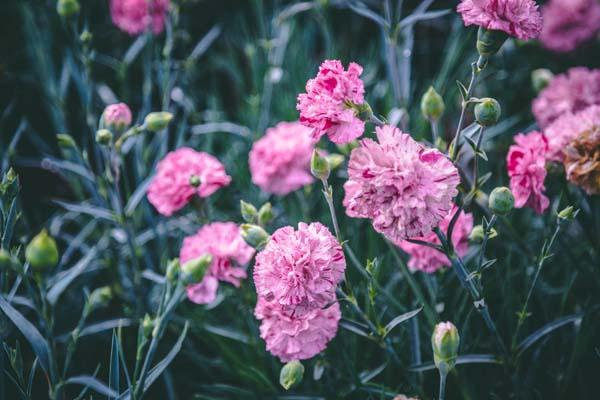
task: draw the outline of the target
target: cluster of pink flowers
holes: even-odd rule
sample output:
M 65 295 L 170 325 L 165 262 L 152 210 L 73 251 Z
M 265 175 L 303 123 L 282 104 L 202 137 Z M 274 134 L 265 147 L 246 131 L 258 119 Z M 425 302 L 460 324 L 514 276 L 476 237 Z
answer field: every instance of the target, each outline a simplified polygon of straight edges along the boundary
M 139 35 L 149 29 L 155 34 L 161 33 L 164 29 L 165 21 L 170 3 L 170 0 L 110 0 L 110 10 L 113 22 L 119 29 L 132 35 Z
M 239 288 L 241 280 L 247 277 L 245 267 L 254 254 L 254 249 L 246 244 L 240 234 L 240 229 L 234 222 L 215 222 L 204 226 L 195 234 L 184 239 L 180 252 L 180 262 L 183 263 L 206 254 L 212 255 L 212 261 L 202 281 L 187 287 L 187 295 L 190 301 L 199 304 L 207 304 L 212 302 L 216 297 L 219 281 L 225 281 Z
M 346 263 L 341 245 L 325 226 L 319 223 L 299 223 L 297 231 L 288 226 L 275 231 L 264 249 L 257 254 L 254 270 L 254 280 L 258 297 L 255 313 L 256 317 L 262 321 L 260 331 L 269 351 L 284 362 L 310 358 L 325 349 L 328 342 L 335 336 L 340 315 L 339 306 L 336 302 L 336 287 L 343 278 Z
M 600 3 L 596 0 L 551 0 L 542 7 L 542 13 L 544 20 L 543 26 L 540 36 L 540 40 L 543 46 L 551 50 L 559 52 L 568 52 L 573 50 L 586 41 L 594 37 L 594 35 L 600 31 Z
M 394 242 L 398 246 L 410 256 L 408 265 L 411 270 L 417 270 L 429 273 L 433 273 L 445 266 L 452 265 L 445 254 L 437 250 L 420 244 L 412 243 L 405 240 Z M 473 215 L 462 211 L 456 221 L 452 234 L 452 242 L 457 255 L 462 257 L 467 253 L 468 247 L 468 238 L 473 228 Z M 450 222 L 458 209 L 455 205 L 452 209 L 440 223 L 439 228 L 442 232 L 447 233 Z M 439 238 L 433 231 L 424 236 L 411 238 L 435 244 L 440 244 Z
M 392 241 L 398 242 L 404 239 L 427 235 L 448 213 L 452 206 L 452 198 L 458 194 L 457 188 L 460 179 L 457 169 L 447 157 L 436 149 L 427 149 L 397 128 L 388 125 L 376 128 L 377 140 L 361 139 L 360 146 L 352 151 L 348 167 L 349 180 L 344 184 L 345 196 L 343 201 L 348 217 L 370 218 L 376 231 L 380 232 Z
M 534 0 L 462 0 L 456 9 L 462 16 L 465 26 L 476 25 L 484 28 L 488 30 L 495 30 L 502 31 L 511 36 L 524 40 L 535 38 L 538 36 L 542 27 L 542 18 L 537 5 Z
M 252 182 L 258 186 L 265 192 L 280 195 L 285 195 L 313 182 L 314 179 L 310 172 L 310 159 L 316 143 L 310 136 L 312 130 L 297 122 L 280 122 L 274 127 L 268 129 L 263 137 L 254 143 L 249 154 L 249 166 L 252 178 Z
M 591 130 L 600 125 L 600 105 L 592 105 L 578 112 L 567 112 L 558 118 L 543 131 L 548 143 L 548 158 L 553 161 L 561 162 L 564 158 L 564 151 L 568 144 L 583 132 Z
M 186 205 L 195 195 L 202 197 L 208 197 L 220 188 L 229 185 L 231 178 L 226 172 L 220 161 L 211 155 L 204 152 L 198 152 L 190 148 L 183 147 L 166 155 L 157 165 L 156 173 L 151 182 L 147 192 L 148 201 L 163 215 L 169 216 Z
M 306 93 L 298 94 L 297 109 L 300 113 L 300 122 L 312 129 L 312 137 L 317 140 L 326 133 L 334 143 L 347 143 L 357 138 L 363 134 L 365 123 L 359 118 L 356 106 L 364 104 L 364 84 L 360 78 L 363 68 L 355 63 L 350 63 L 346 71 L 339 60 L 326 60 L 321 65 L 315 78 L 308 80 L 306 87 Z

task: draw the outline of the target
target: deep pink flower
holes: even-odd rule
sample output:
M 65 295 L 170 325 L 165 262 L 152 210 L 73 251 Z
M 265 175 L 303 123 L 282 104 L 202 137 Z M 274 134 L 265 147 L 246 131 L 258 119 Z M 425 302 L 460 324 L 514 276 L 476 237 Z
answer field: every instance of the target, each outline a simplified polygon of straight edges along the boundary
M 268 301 L 263 298 L 259 298 L 255 310 L 255 317 L 261 321 L 260 330 L 260 336 L 266 343 L 266 349 L 282 361 L 286 362 L 311 358 L 325 349 L 329 341 L 335 337 L 341 315 L 339 304 L 335 303 L 324 309 L 320 308 L 315 308 L 301 314 L 287 313 L 277 304 Z
M 544 20 L 543 26 L 540 36 L 540 40 L 543 46 L 551 50 L 562 52 L 568 52 L 573 50 L 586 41 L 593 38 L 600 29 L 600 3 L 596 0 L 551 0 L 542 7 L 542 13 Z
M 548 144 L 545 136 L 541 132 L 533 131 L 527 134 L 519 134 L 514 137 L 515 144 L 510 146 L 507 156 L 507 168 L 510 179 L 510 188 L 515 198 L 515 208 L 531 207 L 539 214 L 543 213 L 549 205 L 549 200 L 544 193 L 545 189 L 544 182 L 547 172 L 545 167 L 548 151 Z
M 215 298 L 218 287 L 218 281 L 225 281 L 239 288 L 241 280 L 247 277 L 245 267 L 254 254 L 254 249 L 245 243 L 240 234 L 240 229 L 234 222 L 215 222 L 204 226 L 195 234 L 184 239 L 180 252 L 180 262 L 183 263 L 206 254 L 212 255 L 212 261 L 203 280 L 198 284 L 190 285 L 187 290 L 188 298 L 193 302 L 200 304 L 206 304 L 212 302 Z
M 326 227 L 318 222 L 307 224 L 300 222 L 297 230 L 290 226 L 281 228 L 274 232 L 264 250 L 257 254 L 254 270 L 254 280 L 258 296 L 264 297 L 266 301 L 275 303 L 286 309 L 293 309 L 296 313 L 300 313 L 309 308 L 323 307 L 335 299 L 335 292 L 337 285 L 343 277 L 346 264 L 342 248 L 337 240 Z
M 460 181 L 456 167 L 442 153 L 435 149 L 427 149 L 393 126 L 376 127 L 377 141 L 366 139 L 361 140 L 360 146 L 352 151 L 348 167 L 349 180 L 345 184 L 345 197 L 343 202 L 348 217 L 371 218 L 375 230 L 383 234 L 389 239 L 396 242 L 406 238 L 423 236 L 431 232 L 449 212 L 452 206 L 452 198 L 458 194 L 457 187 Z
M 226 174 L 224 167 L 216 158 L 209 154 L 202 152 L 198 152 L 190 148 L 183 147 L 167 154 L 157 165 L 157 171 L 148 188 L 147 195 L 149 201 L 162 215 L 169 216 L 186 205 L 195 194 L 201 197 L 208 197 L 220 188 L 228 185 L 232 178 Z
M 584 67 L 576 67 L 568 70 L 565 74 L 561 74 L 554 77 L 546 88 L 542 90 L 532 104 L 532 111 L 540 127 L 544 128 L 562 115 L 570 112 L 575 113 L 588 107 L 589 105 L 600 104 L 600 69 L 591 70 Z
M 539 34 L 542 27 L 542 18 L 537 5 L 534 0 L 462 0 L 456 9 L 462 16 L 465 26 L 474 25 L 480 26 L 488 30 L 498 30 L 503 31 L 509 35 L 522 40 L 526 40 L 536 38 Z
M 432 273 L 445 266 L 450 266 L 451 264 L 446 255 L 441 252 L 426 246 L 415 244 L 405 240 L 394 243 L 411 256 L 407 264 L 411 270 L 419 270 L 428 273 Z M 461 211 L 453 229 L 452 236 L 452 240 L 456 253 L 463 258 L 468 249 L 468 239 L 473 227 L 473 218 L 472 214 Z M 445 234 L 447 233 L 449 224 L 458 209 L 455 205 L 452 209 L 440 223 L 439 228 Z M 433 231 L 424 236 L 412 238 L 431 243 L 440 244 L 438 237 Z
M 132 120 L 132 114 L 130 108 L 124 103 L 115 103 L 107 106 L 104 111 L 102 115 L 103 120 L 105 125 L 110 129 L 114 129 L 120 131 L 126 128 L 131 124 Z
M 310 137 L 311 129 L 297 122 L 280 122 L 274 127 L 268 129 L 263 137 L 254 143 L 249 155 L 249 165 L 253 183 L 260 187 L 264 192 L 280 195 L 285 195 L 313 182 L 314 179 L 310 172 L 310 160 L 316 142 Z
M 359 77 L 363 70 L 361 66 L 355 63 L 350 63 L 347 72 L 339 60 L 326 60 L 320 65 L 318 75 L 306 83 L 306 93 L 298 94 L 297 109 L 300 113 L 300 122 L 312 129 L 312 137 L 317 140 L 326 133 L 334 143 L 347 143 L 362 135 L 364 130 L 364 122 L 359 118 L 355 109 L 348 104 L 360 105 L 364 103 L 364 86 L 362 81 Z
M 593 105 L 575 113 L 566 113 L 557 119 L 543 131 L 548 143 L 548 158 L 553 161 L 563 161 L 564 157 L 563 151 L 566 149 L 567 145 L 583 132 L 595 129 L 600 125 L 600 105 Z
M 150 28 L 154 34 L 159 34 L 164 30 L 165 20 L 168 11 L 170 0 L 110 0 L 110 10 L 113 22 L 119 29 L 132 35 L 137 35 L 143 33 Z

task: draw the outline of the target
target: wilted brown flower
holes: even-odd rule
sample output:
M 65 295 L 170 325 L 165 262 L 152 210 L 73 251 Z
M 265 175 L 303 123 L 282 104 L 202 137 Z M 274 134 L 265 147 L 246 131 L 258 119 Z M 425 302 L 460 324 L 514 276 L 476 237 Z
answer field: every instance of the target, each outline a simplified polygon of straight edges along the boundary
M 567 179 L 576 185 L 582 187 L 589 195 L 600 194 L 600 125 L 595 127 L 580 134 L 566 147 L 564 163 Z

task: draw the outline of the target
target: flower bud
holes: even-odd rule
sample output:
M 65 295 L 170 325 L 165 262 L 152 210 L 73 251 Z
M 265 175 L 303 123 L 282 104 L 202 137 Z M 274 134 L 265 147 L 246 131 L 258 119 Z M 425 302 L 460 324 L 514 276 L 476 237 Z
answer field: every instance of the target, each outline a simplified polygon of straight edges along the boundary
M 199 257 L 188 261 L 181 265 L 181 277 L 185 284 L 190 284 L 199 283 L 203 279 L 206 272 L 212 261 L 212 256 L 209 254 L 205 254 Z
M 579 212 L 579 210 L 575 210 L 573 206 L 569 206 L 561 210 L 558 214 L 558 218 L 562 220 L 570 221 L 574 219 L 577 215 Z
M 79 38 L 80 42 L 85 46 L 88 46 L 91 42 L 93 38 L 93 36 L 91 32 L 89 30 L 85 29 L 80 35 Z
M 545 88 L 549 83 L 553 79 L 554 75 L 551 71 L 547 69 L 542 68 L 532 71 L 531 75 L 531 79 L 533 88 L 536 92 L 539 92 Z
M 344 162 L 345 158 L 343 155 L 334 153 L 326 156 L 328 162 L 331 170 L 334 170 L 340 166 Z
M 256 223 L 257 221 L 258 216 L 258 212 L 255 206 L 249 203 L 242 200 L 240 200 L 240 208 L 242 217 L 246 222 L 251 223 Z
M 20 185 L 19 178 L 17 174 L 13 168 L 9 168 L 9 170 L 5 173 L 0 182 L 0 195 L 6 196 L 6 200 L 10 201 L 17 196 L 19 191 Z
M 105 127 L 110 130 L 116 133 L 121 133 L 131 125 L 132 119 L 132 115 L 131 111 L 128 106 L 124 103 L 119 103 L 113 104 L 107 106 L 104 111 L 102 115 L 102 119 Z
M 150 337 L 154 328 L 155 322 L 150 315 L 147 314 L 146 313 L 142 322 L 142 330 L 145 337 Z
M 113 135 L 111 131 L 107 129 L 101 129 L 96 132 L 96 142 L 101 145 L 108 145 L 112 142 L 113 138 Z
M 312 154 L 310 167 L 312 175 L 316 178 L 321 180 L 325 180 L 329 178 L 330 172 L 330 166 L 327 158 L 321 155 L 318 149 L 315 149 Z
M 263 204 L 259 210 L 258 213 L 258 222 L 260 226 L 264 226 L 268 224 L 272 221 L 273 217 L 273 214 L 272 207 L 271 203 L 267 202 L 267 203 Z
M 499 104 L 495 99 L 491 98 L 482 98 L 475 106 L 474 110 L 475 118 L 478 124 L 485 127 L 492 126 L 496 124 L 500 118 L 501 114 L 501 108 Z
M 353 149 L 358 147 L 358 141 L 355 140 L 347 143 L 337 144 L 336 146 L 341 153 L 346 156 L 350 154 Z
M 196 188 L 200 186 L 201 182 L 201 178 L 195 175 L 191 175 L 189 181 L 189 183 L 191 186 Z
M 270 237 L 268 233 L 261 227 L 256 225 L 250 224 L 242 224 L 240 228 L 241 235 L 245 242 L 249 245 L 260 251 L 265 247 Z
M 166 279 L 170 282 L 173 283 L 177 281 L 181 267 L 180 268 L 180 263 L 178 258 L 176 258 L 168 262 L 165 274 Z
M 280 383 L 282 387 L 286 390 L 288 390 L 294 386 L 298 385 L 302 381 L 304 372 L 304 367 L 300 361 L 295 360 L 285 364 L 281 370 L 280 375 Z
M 98 308 L 105 307 L 110 301 L 112 297 L 112 292 L 111 287 L 105 286 L 96 289 L 91 293 L 88 299 L 88 306 L 90 312 Z
M 442 370 L 446 373 L 452 369 L 455 365 L 459 347 L 460 339 L 457 329 L 451 322 L 443 322 L 437 324 L 434 329 L 431 339 L 435 365 L 438 369 Z
M 474 243 L 479 243 L 483 242 L 485 236 L 485 232 L 483 226 L 481 225 L 477 225 L 475 226 L 474 226 L 469 236 L 469 240 Z M 488 234 L 488 239 L 491 239 L 497 236 L 497 231 L 493 228 L 491 228 L 489 233 Z
M 58 263 L 59 257 L 58 249 L 55 241 L 48 233 L 45 229 L 44 229 L 30 241 L 26 248 L 25 253 L 26 260 L 30 264 L 33 271 L 38 273 L 54 266 Z
M 173 117 L 174 116 L 170 112 L 166 112 L 153 112 L 149 114 L 145 117 L 144 124 L 146 129 L 153 132 L 158 132 L 166 128 L 169 124 Z
M 58 14 L 63 17 L 68 18 L 80 12 L 80 6 L 77 0 L 58 0 L 56 6 Z
M 12 263 L 12 259 L 10 253 L 6 250 L 2 248 L 0 248 L 0 273 L 7 269 L 11 267 Z
M 506 215 L 513 209 L 515 200 L 513 195 L 509 188 L 505 187 L 496 187 L 491 193 L 489 197 L 488 203 L 489 207 L 495 214 L 500 215 Z
M 421 111 L 424 118 L 430 121 L 435 122 L 441 117 L 445 110 L 445 105 L 443 99 L 431 85 L 427 92 L 423 96 L 421 100 Z
M 488 58 L 496 54 L 502 46 L 508 37 L 508 36 L 505 32 L 498 30 L 488 30 L 484 28 L 480 27 L 478 31 L 477 40 L 476 46 L 479 54 L 484 58 Z
M 75 148 L 77 147 L 76 143 L 73 138 L 73 137 L 67 134 L 57 134 L 56 137 L 59 147 L 67 149 L 70 148 Z

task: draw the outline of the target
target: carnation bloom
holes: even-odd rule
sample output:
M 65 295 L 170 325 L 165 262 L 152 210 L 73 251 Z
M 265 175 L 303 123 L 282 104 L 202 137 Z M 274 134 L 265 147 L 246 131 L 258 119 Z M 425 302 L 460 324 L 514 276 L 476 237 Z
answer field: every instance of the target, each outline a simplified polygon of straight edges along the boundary
M 540 132 L 534 131 L 527 134 L 519 134 L 514 137 L 515 144 L 510 146 L 507 156 L 507 168 L 510 179 L 510 188 L 515 198 L 515 207 L 519 208 L 526 207 L 531 207 L 539 214 L 543 213 L 549 205 L 549 200 L 544 194 L 545 187 L 544 182 L 547 172 L 545 168 L 548 150 L 548 145 L 546 137 Z
M 372 218 L 374 229 L 396 243 L 407 238 L 427 235 L 448 213 L 452 206 L 452 198 L 458 194 L 457 187 L 460 181 L 458 171 L 449 159 L 436 149 L 428 149 L 415 141 L 407 134 L 394 127 L 388 125 L 376 128 L 378 142 L 370 139 L 361 140 L 360 146 L 352 151 L 348 166 L 349 179 L 345 184 L 345 197 L 343 201 L 348 217 Z
M 596 0 L 551 0 L 542 7 L 542 13 L 544 20 L 543 26 L 540 36 L 540 40 L 543 46 L 551 50 L 562 52 L 568 52 L 573 50 L 582 43 L 592 38 L 600 29 L 600 3 Z
M 364 123 L 357 114 L 356 106 L 364 104 L 364 86 L 362 81 L 359 77 L 363 70 L 361 66 L 355 63 L 350 63 L 347 72 L 339 60 L 326 60 L 320 65 L 318 75 L 306 83 L 306 93 L 298 94 L 297 109 L 300 113 L 300 122 L 312 129 L 312 137 L 317 140 L 326 133 L 334 143 L 347 143 L 362 135 L 364 128 Z
M 336 334 L 341 314 L 339 304 L 335 303 L 326 308 L 313 308 L 302 314 L 288 313 L 277 304 L 270 302 L 263 298 L 259 298 L 255 310 L 255 317 L 261 321 L 260 330 L 260 336 L 266 343 L 266 349 L 282 361 L 286 362 L 311 358 L 325 349 L 328 343 Z
M 315 146 L 315 141 L 310 137 L 311 129 L 297 122 L 280 122 L 275 127 L 267 129 L 266 134 L 260 139 L 254 143 L 249 154 L 249 165 L 253 183 L 257 185 L 265 192 L 280 195 L 285 195 L 313 182 L 314 179 L 310 172 L 310 161 L 312 152 Z
M 445 266 L 452 265 L 445 254 L 432 248 L 404 240 L 394 243 L 411 256 L 407 264 L 411 270 L 419 270 L 428 273 L 432 273 Z M 461 211 L 453 229 L 452 236 L 452 241 L 456 253 L 461 257 L 465 255 L 468 249 L 468 238 L 473 226 L 473 215 Z M 452 209 L 440 223 L 439 227 L 442 232 L 447 233 L 449 225 L 457 210 L 456 205 Z M 431 232 L 426 235 L 421 237 L 410 238 L 435 244 L 441 244 L 435 232 Z
M 166 155 L 157 165 L 157 171 L 148 188 L 147 195 L 149 201 L 162 215 L 169 216 L 186 205 L 195 194 L 201 197 L 208 197 L 220 188 L 228 185 L 232 178 L 226 174 L 224 167 L 216 158 L 209 154 L 202 152 L 198 152 L 190 148 L 183 147 Z
M 548 158 L 554 161 L 563 161 L 564 157 L 564 151 L 569 143 L 578 137 L 581 133 L 592 130 L 600 125 L 600 105 L 593 105 L 582 110 L 576 113 L 567 113 L 559 118 L 546 128 L 544 132 L 548 142 Z
M 567 179 L 574 184 L 584 189 L 590 195 L 595 195 L 600 194 L 600 120 L 595 127 L 580 134 L 566 147 L 564 163 Z
M 462 0 L 456 9 L 462 16 L 465 26 L 476 25 L 489 30 L 495 30 L 502 31 L 509 35 L 522 40 L 527 40 L 537 37 L 542 27 L 542 19 L 537 5 L 534 0 Z
M 124 129 L 130 125 L 132 121 L 132 115 L 131 111 L 128 106 L 124 103 L 115 103 L 107 106 L 103 112 L 102 116 L 104 123 L 108 128 L 115 129 L 118 131 Z
M 257 254 L 254 270 L 254 280 L 258 296 L 287 310 L 292 310 L 296 313 L 301 313 L 306 309 L 323 307 L 335 299 L 335 292 L 337 285 L 343 277 L 346 264 L 342 248 L 337 240 L 324 225 L 316 222 L 309 224 L 300 222 L 297 230 L 290 226 L 281 228 L 274 232 L 264 249 Z
M 132 35 L 137 35 L 143 33 L 150 28 L 154 34 L 158 34 L 163 31 L 170 2 L 169 0 L 110 0 L 110 10 L 113 22 L 119 29 Z
M 245 266 L 250 260 L 254 253 L 254 249 L 245 243 L 241 236 L 239 227 L 234 222 L 215 222 L 204 226 L 195 234 L 184 239 L 180 252 L 180 262 L 183 263 L 206 254 L 212 255 L 212 261 L 202 281 L 198 284 L 190 285 L 187 289 L 188 298 L 193 302 L 199 304 L 206 304 L 211 302 L 215 299 L 219 281 L 225 281 L 239 288 L 241 280 L 247 277 Z
M 542 90 L 532 104 L 532 111 L 540 127 L 544 128 L 562 115 L 570 112 L 575 113 L 584 109 L 591 105 L 600 104 L 600 69 L 591 70 L 584 67 L 576 67 L 568 70 L 566 73 L 555 76 L 544 90 Z

